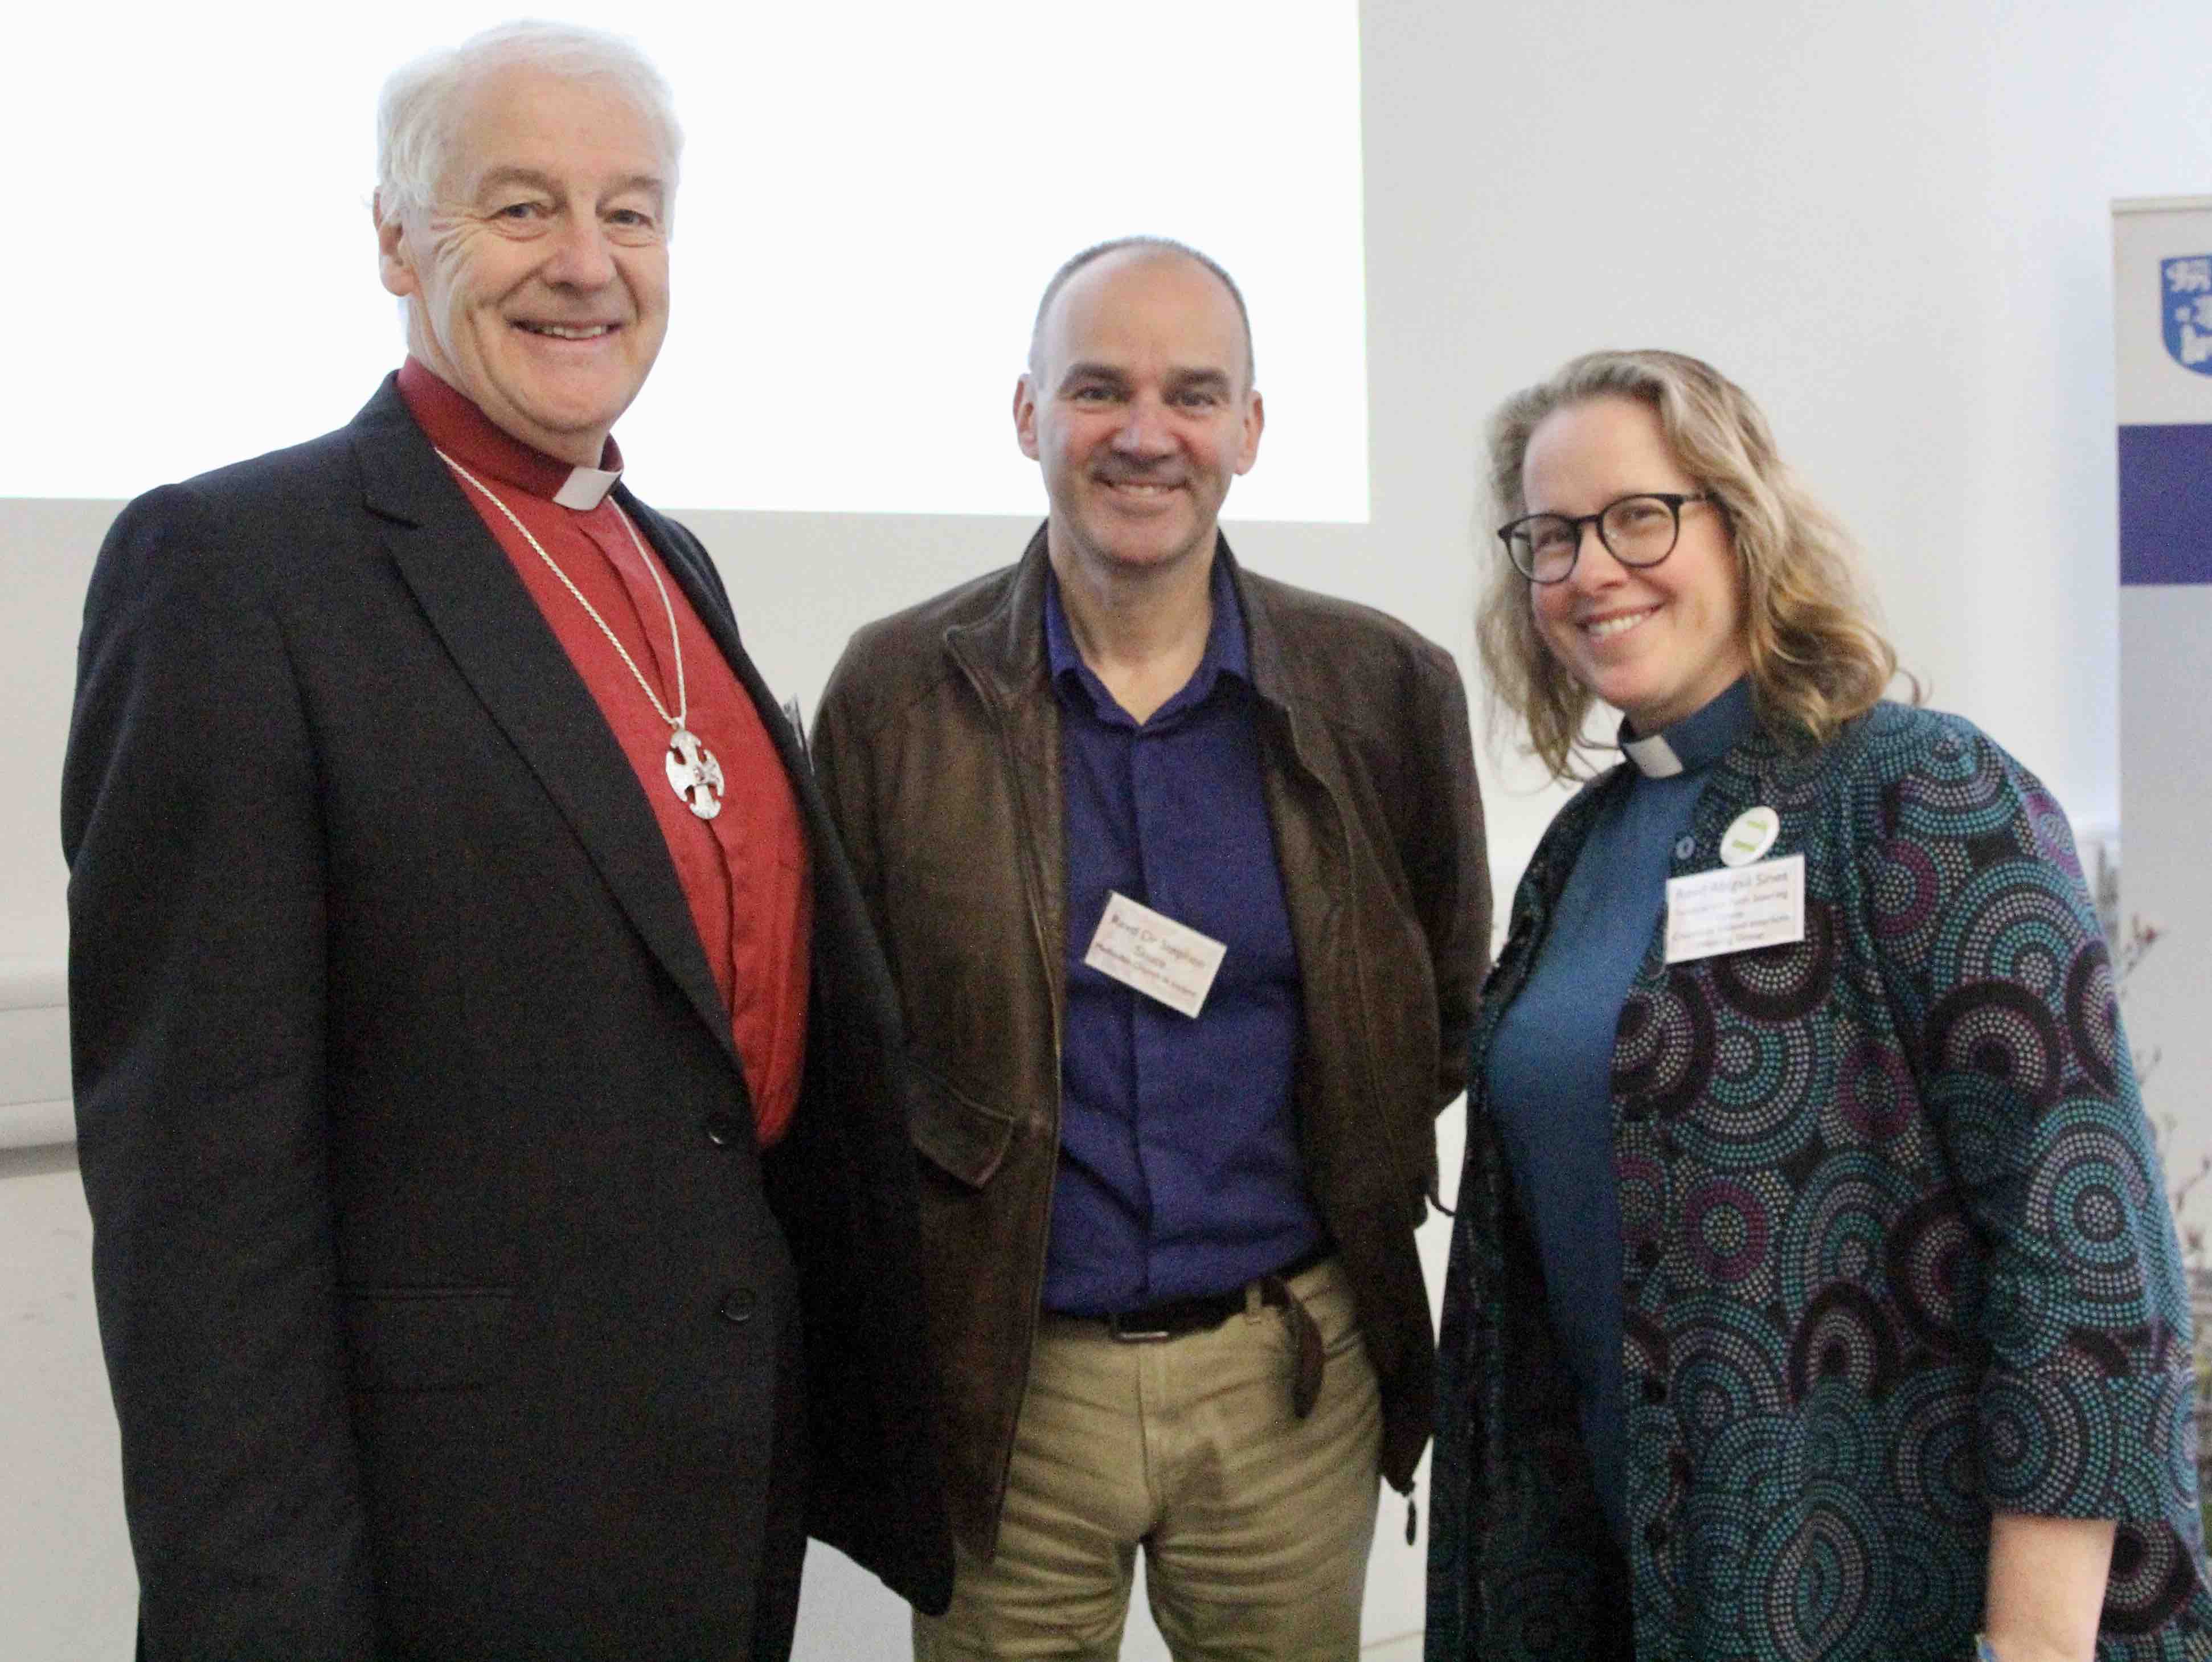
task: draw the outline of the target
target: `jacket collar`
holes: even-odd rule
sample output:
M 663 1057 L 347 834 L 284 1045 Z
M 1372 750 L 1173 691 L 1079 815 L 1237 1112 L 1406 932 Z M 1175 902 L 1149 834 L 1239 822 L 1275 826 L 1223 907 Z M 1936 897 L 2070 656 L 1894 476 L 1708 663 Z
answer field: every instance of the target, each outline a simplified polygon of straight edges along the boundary
M 1045 586 L 1048 567 L 1046 525 L 1041 524 L 1029 542 L 996 606 L 974 622 L 955 624 L 946 630 L 946 644 L 957 658 L 989 681 L 1003 705 L 1017 705 L 1025 693 L 1043 691 L 1050 677 L 1043 619 Z
M 958 659 L 992 679 L 1000 697 L 1010 703 L 1030 692 L 1045 691 L 1050 678 L 1050 661 L 1044 623 L 1045 594 L 1049 569 L 1047 523 L 1040 525 L 1027 545 L 998 604 L 976 621 L 950 626 L 945 640 Z M 1291 696 L 1292 673 L 1262 590 L 1237 561 L 1224 535 L 1217 532 L 1214 555 L 1216 567 L 1227 572 L 1241 613 L 1251 685 L 1261 697 L 1288 716 L 1297 702 Z

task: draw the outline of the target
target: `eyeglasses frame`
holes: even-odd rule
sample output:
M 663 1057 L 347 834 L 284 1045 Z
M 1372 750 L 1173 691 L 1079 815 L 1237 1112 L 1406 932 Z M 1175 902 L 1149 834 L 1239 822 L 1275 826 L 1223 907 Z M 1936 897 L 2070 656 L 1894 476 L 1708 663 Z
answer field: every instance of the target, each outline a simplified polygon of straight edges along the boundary
M 1717 497 L 1709 491 L 1690 492 L 1636 491 L 1614 499 L 1593 514 L 1577 516 L 1551 513 L 1527 514 L 1498 528 L 1497 533 L 1514 569 L 1531 584 L 1547 587 L 1570 580 L 1580 558 L 1585 526 L 1595 531 L 1601 544 L 1616 562 L 1631 569 L 1648 569 L 1665 562 L 1679 545 L 1681 508 L 1689 503 L 1706 502 L 1724 512 Z M 1673 521 L 1673 534 L 1667 550 L 1655 558 L 1644 560 L 1628 559 L 1613 548 L 1603 528 L 1603 518 L 1626 502 L 1653 499 L 1667 505 Z M 1523 568 L 1514 554 L 1512 533 L 1534 520 L 1559 520 L 1571 525 L 1575 539 L 1575 553 L 1564 571 L 1555 577 L 1541 578 Z

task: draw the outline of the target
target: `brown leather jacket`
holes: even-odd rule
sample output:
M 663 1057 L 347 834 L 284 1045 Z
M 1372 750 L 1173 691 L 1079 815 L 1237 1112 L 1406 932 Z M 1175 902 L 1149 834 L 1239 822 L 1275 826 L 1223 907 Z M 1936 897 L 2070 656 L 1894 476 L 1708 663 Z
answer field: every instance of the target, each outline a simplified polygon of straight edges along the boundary
M 1021 562 L 859 631 L 835 669 L 818 715 L 816 769 L 885 947 L 907 1014 L 915 1079 L 909 1126 L 921 1160 L 923 1264 L 955 1533 L 980 1555 L 992 1554 L 1040 1304 L 1058 1148 L 1066 917 L 1059 726 L 1043 643 L 1045 535 L 1040 529 Z M 1219 543 L 1238 587 L 1260 709 L 1265 783 L 1304 991 L 1295 1101 L 1310 1184 L 1355 1292 L 1383 1402 L 1382 1475 L 1405 1489 L 1429 1434 L 1435 1349 L 1413 1233 L 1436 1178 L 1433 1117 L 1462 1090 L 1474 995 L 1487 958 L 1490 890 L 1463 690 L 1449 654 L 1382 614 L 1241 571 Z

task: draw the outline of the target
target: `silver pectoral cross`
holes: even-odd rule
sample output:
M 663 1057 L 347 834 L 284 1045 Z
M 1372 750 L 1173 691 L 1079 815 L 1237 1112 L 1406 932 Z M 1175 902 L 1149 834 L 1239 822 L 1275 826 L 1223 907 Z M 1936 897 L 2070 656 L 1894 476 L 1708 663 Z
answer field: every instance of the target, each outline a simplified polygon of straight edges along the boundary
M 672 788 L 695 815 L 702 819 L 714 819 L 721 812 L 724 776 L 719 762 L 694 734 L 679 725 L 672 733 L 665 760 L 667 776 Z

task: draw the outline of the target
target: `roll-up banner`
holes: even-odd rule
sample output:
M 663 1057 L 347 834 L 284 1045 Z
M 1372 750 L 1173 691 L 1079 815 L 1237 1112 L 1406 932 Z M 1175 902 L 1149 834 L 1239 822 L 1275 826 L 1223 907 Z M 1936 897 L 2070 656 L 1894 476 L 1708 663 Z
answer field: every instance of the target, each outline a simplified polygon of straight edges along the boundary
M 2212 198 L 2124 200 L 2113 204 L 2118 416 L 2121 830 L 2120 904 L 2115 958 L 2129 1038 L 2145 1078 L 2145 1103 L 2157 1130 L 2196 1297 L 2200 1399 L 2212 1355 Z

